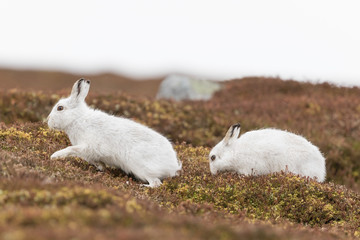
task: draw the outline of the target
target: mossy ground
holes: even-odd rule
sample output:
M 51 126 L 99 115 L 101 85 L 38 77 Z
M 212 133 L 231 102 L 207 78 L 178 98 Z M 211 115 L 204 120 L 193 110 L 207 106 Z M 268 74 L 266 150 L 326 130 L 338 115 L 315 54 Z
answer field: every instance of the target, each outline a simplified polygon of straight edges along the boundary
M 3 94 L 0 104 L 0 147 L 0 239 L 142 239 L 146 238 L 155 239 L 293 239 L 349 239 L 360 237 L 359 154 L 359 123 L 356 118 L 360 113 L 359 89 L 339 88 L 325 84 L 317 85 L 272 79 L 247 79 L 227 83 L 211 102 L 182 102 L 160 101 L 123 95 L 100 96 L 94 95 L 87 100 L 89 104 L 113 114 L 126 116 L 152 127 L 163 133 L 172 140 L 179 157 L 183 164 L 183 170 L 179 176 L 164 180 L 163 185 L 155 189 L 141 187 L 139 182 L 120 170 L 107 168 L 105 172 L 97 172 L 95 168 L 79 158 L 49 160 L 52 153 L 71 144 L 63 132 L 50 131 L 42 121 L 60 96 L 35 93 L 12 92 Z M 210 175 L 207 157 L 211 146 L 220 140 L 227 128 L 234 122 L 242 122 L 243 131 L 267 126 L 283 128 L 302 134 L 318 145 L 327 158 L 327 169 L 328 175 L 326 183 L 318 183 L 312 180 L 287 173 L 281 173 L 265 176 L 239 176 L 233 173 L 224 173 L 214 176 Z

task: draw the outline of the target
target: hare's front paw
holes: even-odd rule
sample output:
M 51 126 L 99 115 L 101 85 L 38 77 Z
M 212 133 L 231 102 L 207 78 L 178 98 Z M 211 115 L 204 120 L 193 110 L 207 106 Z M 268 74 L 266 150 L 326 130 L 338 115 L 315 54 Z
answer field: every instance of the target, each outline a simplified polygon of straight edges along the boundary
M 62 158 L 62 154 L 61 151 L 62 150 L 58 151 L 52 154 L 50 158 L 51 159 L 57 159 Z
M 84 148 L 85 147 L 81 145 L 77 145 L 75 146 L 70 146 L 64 149 L 57 151 L 53 154 L 52 154 L 50 158 L 53 159 L 63 158 L 70 157 L 76 157 L 80 155 Z

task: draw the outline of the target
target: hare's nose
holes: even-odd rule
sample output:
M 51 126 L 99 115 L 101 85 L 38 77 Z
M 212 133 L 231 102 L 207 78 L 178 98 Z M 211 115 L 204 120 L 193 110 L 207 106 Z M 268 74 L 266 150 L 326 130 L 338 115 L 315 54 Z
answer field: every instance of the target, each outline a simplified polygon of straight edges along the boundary
M 90 84 L 90 80 L 86 80 L 86 83 L 89 84 Z

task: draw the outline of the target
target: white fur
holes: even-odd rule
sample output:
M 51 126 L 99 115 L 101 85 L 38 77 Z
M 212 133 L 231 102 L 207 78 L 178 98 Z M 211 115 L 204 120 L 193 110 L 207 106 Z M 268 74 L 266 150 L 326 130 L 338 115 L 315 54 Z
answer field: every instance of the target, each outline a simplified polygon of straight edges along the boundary
M 325 159 L 322 155 L 317 147 L 301 136 L 285 131 L 274 129 L 263 129 L 248 132 L 239 137 L 240 131 L 240 124 L 236 124 L 229 129 L 224 139 L 217 144 L 211 151 L 209 157 L 211 174 L 215 174 L 219 171 L 224 171 L 228 170 L 238 172 L 239 174 L 252 175 L 260 175 L 283 171 L 287 171 L 304 176 L 308 176 L 322 183 L 325 179 L 326 172 L 325 165 Z M 210 160 L 214 154 L 216 160 Z
M 161 179 L 174 176 L 181 169 L 181 165 L 171 144 L 165 137 L 153 130 L 145 126 L 128 119 L 112 116 L 100 111 L 88 107 L 84 100 L 88 93 L 90 86 L 90 80 L 79 79 L 74 85 L 72 92 L 68 98 L 59 100 L 52 110 L 48 117 L 48 126 L 53 129 L 62 130 L 67 134 L 73 146 L 55 152 L 50 159 L 63 158 L 70 156 L 77 156 L 96 166 L 101 172 L 106 165 L 113 167 L 120 168 L 127 173 L 131 173 L 143 182 L 148 182 L 150 187 L 155 187 L 161 185 Z M 58 110 L 58 106 L 63 106 L 63 110 Z

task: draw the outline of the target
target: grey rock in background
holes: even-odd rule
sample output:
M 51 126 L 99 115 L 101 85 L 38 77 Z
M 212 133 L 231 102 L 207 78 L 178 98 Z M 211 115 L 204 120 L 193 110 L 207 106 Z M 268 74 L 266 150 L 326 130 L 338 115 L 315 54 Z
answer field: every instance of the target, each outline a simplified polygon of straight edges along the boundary
M 160 85 L 157 95 L 157 99 L 172 99 L 177 101 L 184 100 L 207 100 L 211 99 L 212 95 L 221 88 L 220 83 L 199 79 L 196 79 L 188 76 L 178 75 L 169 75 L 164 79 Z

